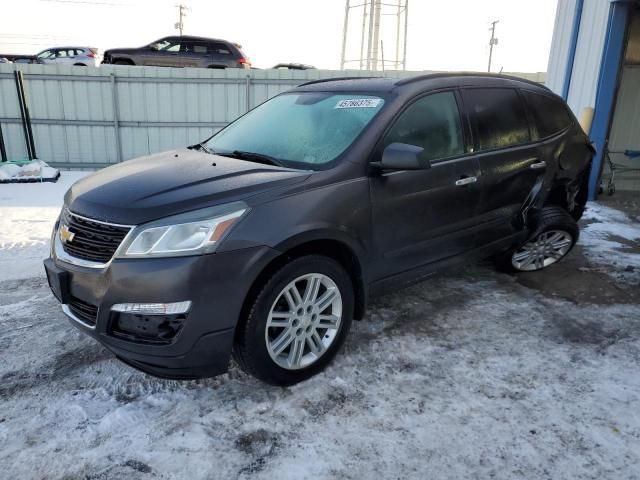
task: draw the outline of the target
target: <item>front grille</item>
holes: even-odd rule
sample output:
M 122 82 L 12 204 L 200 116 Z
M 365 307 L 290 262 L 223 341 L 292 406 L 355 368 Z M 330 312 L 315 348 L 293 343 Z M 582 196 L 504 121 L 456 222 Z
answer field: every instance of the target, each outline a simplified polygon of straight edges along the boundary
M 74 297 L 71 297 L 68 304 L 69 310 L 77 317 L 83 321 L 90 326 L 94 326 L 96 325 L 98 309 L 97 307 Z
M 119 226 L 92 220 L 74 215 L 65 209 L 61 219 L 60 226 L 65 225 L 73 235 L 72 239 L 62 243 L 63 248 L 66 253 L 72 256 L 85 260 L 103 263 L 108 262 L 112 257 L 131 228 L 126 226 Z

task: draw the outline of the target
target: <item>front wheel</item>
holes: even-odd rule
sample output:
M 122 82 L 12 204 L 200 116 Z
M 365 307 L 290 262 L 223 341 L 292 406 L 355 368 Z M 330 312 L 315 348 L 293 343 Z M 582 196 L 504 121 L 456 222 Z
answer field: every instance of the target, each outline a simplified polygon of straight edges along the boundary
M 556 263 L 566 256 L 576 243 L 579 235 L 579 228 L 573 217 L 562 208 L 555 206 L 549 206 L 544 208 L 534 220 L 534 224 L 531 237 L 524 244 L 511 250 L 498 258 L 498 266 L 507 271 L 526 272 L 541 270 Z
M 351 279 L 342 266 L 333 259 L 318 255 L 310 255 L 295 259 L 276 272 L 264 285 L 260 292 L 255 296 L 246 316 L 238 327 L 234 349 L 234 357 L 243 370 L 268 383 L 279 385 L 291 385 L 306 379 L 321 371 L 333 358 L 343 342 L 349 330 L 354 308 L 354 294 Z

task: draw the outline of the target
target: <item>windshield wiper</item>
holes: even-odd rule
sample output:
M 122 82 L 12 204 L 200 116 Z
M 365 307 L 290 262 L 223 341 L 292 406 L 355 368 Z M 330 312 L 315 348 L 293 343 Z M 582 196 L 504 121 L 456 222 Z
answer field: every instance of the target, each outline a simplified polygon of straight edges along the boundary
M 259 153 L 236 150 L 230 152 L 217 152 L 218 155 L 226 156 L 239 159 L 265 164 L 278 166 L 285 167 L 283 162 L 275 158 L 268 155 Z

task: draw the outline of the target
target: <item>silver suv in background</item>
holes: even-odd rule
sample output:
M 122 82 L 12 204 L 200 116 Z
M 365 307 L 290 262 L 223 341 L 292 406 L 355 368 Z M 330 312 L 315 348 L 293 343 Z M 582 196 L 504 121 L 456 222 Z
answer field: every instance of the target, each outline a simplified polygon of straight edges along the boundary
M 162 38 L 142 47 L 132 48 L 109 49 L 104 52 L 103 64 L 134 65 L 176 67 L 196 67 L 221 69 L 230 68 L 250 68 L 251 64 L 242 51 L 240 45 L 224 40 L 190 36 L 172 36 Z
M 101 61 L 98 49 L 89 47 L 58 47 L 45 50 L 36 55 L 37 63 L 48 64 L 53 63 L 57 63 L 76 66 L 89 66 L 98 67 Z

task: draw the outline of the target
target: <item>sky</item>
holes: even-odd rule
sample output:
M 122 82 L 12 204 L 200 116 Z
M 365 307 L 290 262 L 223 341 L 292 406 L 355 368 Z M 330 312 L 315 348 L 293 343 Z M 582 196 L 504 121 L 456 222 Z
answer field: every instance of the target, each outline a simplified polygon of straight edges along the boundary
M 499 20 L 495 30 L 498 43 L 494 50 L 492 71 L 519 72 L 546 71 L 554 23 L 557 0 L 409 0 L 407 70 L 459 70 L 486 71 L 489 51 L 490 21 Z M 345 0 L 182 0 L 190 9 L 186 18 L 184 33 L 224 39 L 239 43 L 255 67 L 268 68 L 279 62 L 300 62 L 326 69 L 336 69 L 340 67 Z M 55 45 L 96 47 L 103 51 L 108 48 L 143 46 L 160 37 L 177 34 L 178 0 L 0 0 L 0 53 L 34 53 Z M 362 8 L 353 8 L 350 15 L 347 59 L 359 58 Z M 385 46 L 385 60 L 395 58 L 395 21 L 393 15 L 383 15 L 381 40 Z M 352 0 L 351 4 L 361 4 L 362 0 Z M 398 0 L 384 0 L 391 4 Z

